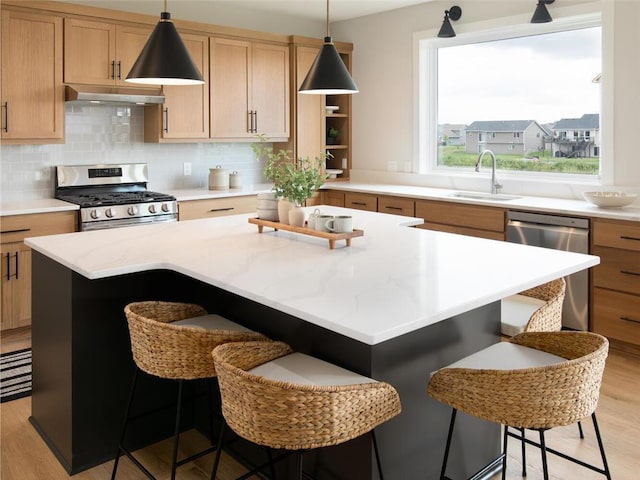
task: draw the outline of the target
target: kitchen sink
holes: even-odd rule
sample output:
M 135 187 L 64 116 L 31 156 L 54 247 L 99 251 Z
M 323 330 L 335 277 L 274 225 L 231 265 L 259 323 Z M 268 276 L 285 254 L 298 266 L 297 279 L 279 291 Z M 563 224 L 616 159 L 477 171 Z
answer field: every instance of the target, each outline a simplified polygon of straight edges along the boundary
M 514 200 L 522 198 L 521 196 L 510 195 L 506 194 L 495 194 L 479 192 L 464 192 L 455 192 L 449 195 L 450 197 L 480 200 L 499 201 L 497 202 Z

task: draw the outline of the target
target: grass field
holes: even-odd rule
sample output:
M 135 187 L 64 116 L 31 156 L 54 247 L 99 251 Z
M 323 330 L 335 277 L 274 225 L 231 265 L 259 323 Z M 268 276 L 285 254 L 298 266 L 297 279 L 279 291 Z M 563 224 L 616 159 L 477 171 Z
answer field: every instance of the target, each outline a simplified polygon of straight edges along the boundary
M 551 156 L 547 151 L 545 156 L 542 151 L 530 154 L 530 158 L 524 158 L 520 155 L 497 154 L 497 168 L 503 170 L 563 173 L 572 174 L 584 174 L 597 175 L 599 171 L 599 158 L 556 158 Z M 465 146 L 439 146 L 438 151 L 438 165 L 456 167 L 474 167 L 477 161 L 478 154 L 465 152 Z M 490 159 L 487 155 L 482 162 L 489 166 Z

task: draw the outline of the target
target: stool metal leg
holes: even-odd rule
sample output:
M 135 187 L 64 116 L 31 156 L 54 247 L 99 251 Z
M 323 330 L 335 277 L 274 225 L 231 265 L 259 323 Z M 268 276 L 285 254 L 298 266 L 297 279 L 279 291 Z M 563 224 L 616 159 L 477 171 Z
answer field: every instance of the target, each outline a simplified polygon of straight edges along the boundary
M 211 475 L 210 480 L 216 480 L 217 472 L 222 451 L 223 439 L 224 434 L 226 426 L 226 422 L 223 417 L 218 438 L 217 449 Z
M 130 409 L 132 402 L 137 382 L 139 370 L 137 365 L 134 370 L 134 374 L 130 390 L 129 396 L 122 427 L 121 434 L 119 442 L 118 449 L 114 462 L 114 466 L 112 472 L 111 480 L 115 480 L 117 470 L 126 432 Z
M 592 419 L 594 426 L 595 431 L 598 444 L 602 458 L 604 471 L 604 474 L 608 480 L 611 480 L 611 476 L 608 464 L 605 453 L 603 444 L 597 422 L 595 412 L 592 412 Z
M 543 476 L 544 480 L 548 480 L 549 476 L 548 476 L 547 453 L 545 442 L 544 434 L 544 430 L 540 429 L 539 431 L 540 439 L 540 446 L 542 462 L 543 470 Z
M 522 437 L 521 447 L 522 459 L 522 477 L 526 477 L 527 473 L 526 472 L 526 451 L 525 434 L 525 430 L 524 428 L 520 428 L 521 433 Z
M 171 480 L 175 480 L 176 471 L 177 467 L 177 459 L 179 442 L 180 428 L 180 422 L 182 402 L 183 384 L 183 380 L 178 380 L 178 392 L 176 412 L 175 426 L 174 433 L 174 441 L 172 457 L 171 470 Z
M 581 421 L 578 421 L 578 423 L 579 435 L 581 439 L 584 439 L 584 435 L 582 426 Z
M 275 466 L 272 455 L 271 448 L 267 447 L 265 447 L 265 448 L 267 455 L 270 468 L 270 471 L 272 480 L 276 480 L 276 475 Z
M 502 459 L 502 472 L 501 476 L 502 480 L 506 480 L 507 455 L 508 433 L 508 426 L 504 424 L 503 436 Z
M 452 410 L 449 429 L 447 439 L 443 461 L 442 467 L 441 469 L 440 480 L 446 480 L 447 478 L 445 475 L 448 459 L 452 437 L 455 421 L 456 419 L 457 409 L 453 408 Z
M 297 480 L 303 480 L 303 453 L 302 451 L 298 451 L 297 453 L 296 451 L 296 468 L 297 474 L 296 476 Z
M 375 456 L 378 469 L 379 477 L 380 480 L 384 480 L 383 472 L 377 442 L 375 432 L 375 430 L 371 430 L 371 433 L 374 451 Z

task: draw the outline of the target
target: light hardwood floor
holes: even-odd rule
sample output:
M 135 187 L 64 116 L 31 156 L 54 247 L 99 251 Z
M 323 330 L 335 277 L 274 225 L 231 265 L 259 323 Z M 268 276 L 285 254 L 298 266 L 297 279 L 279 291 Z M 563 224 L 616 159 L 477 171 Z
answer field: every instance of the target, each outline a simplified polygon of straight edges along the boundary
M 612 347 L 606 366 L 597 413 L 613 480 L 634 480 L 640 478 L 640 374 L 640 357 Z M 30 397 L 1 404 L 0 409 L 1 422 L 0 427 L 0 480 L 61 480 L 70 478 L 29 423 L 30 407 Z M 599 465 L 599 455 L 591 423 L 588 418 L 584 423 L 586 439 L 579 440 L 577 427 L 573 425 L 552 430 L 546 435 L 549 446 Z M 137 452 L 140 458 L 161 479 L 168 479 L 171 441 L 163 441 Z M 603 476 L 551 455 L 549 459 L 551 478 L 555 480 L 579 480 L 603 479 Z M 179 468 L 178 478 L 186 480 L 208 480 L 212 463 L 212 454 L 193 463 Z M 3 336 L 1 340 L 2 352 L 14 350 L 30 346 L 30 337 L 28 328 Z M 73 476 L 74 480 L 101 480 L 110 478 L 113 462 L 108 462 Z M 521 478 L 519 444 L 511 440 L 507 479 Z M 527 452 L 528 480 L 542 479 L 539 451 L 529 446 Z M 224 456 L 218 478 L 224 480 L 234 479 L 243 472 L 242 467 L 228 456 Z M 191 431 L 186 433 L 181 441 L 183 453 L 188 454 L 202 447 L 204 440 L 198 433 Z M 136 480 L 144 478 L 127 459 L 122 459 L 118 474 L 118 480 Z

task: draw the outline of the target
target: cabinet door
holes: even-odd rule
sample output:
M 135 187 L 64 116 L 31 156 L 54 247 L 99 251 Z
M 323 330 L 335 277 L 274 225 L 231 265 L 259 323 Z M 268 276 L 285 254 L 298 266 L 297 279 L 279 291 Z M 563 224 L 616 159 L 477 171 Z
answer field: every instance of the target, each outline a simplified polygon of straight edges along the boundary
M 116 28 L 116 47 L 114 61 L 115 61 L 114 70 L 115 83 L 118 85 L 135 86 L 125 81 L 126 77 L 130 71 L 141 52 L 153 30 L 148 27 L 124 26 L 117 25 Z
M 295 152 L 296 158 L 305 157 L 314 158 L 323 154 L 325 122 L 324 115 L 325 95 L 298 94 L 297 91 L 307 74 L 318 53 L 318 48 L 305 47 L 297 46 L 296 51 L 296 116 L 297 114 L 295 133 L 297 135 Z
M 215 38 L 211 38 L 211 137 L 221 139 L 250 138 L 256 135 L 250 132 L 249 91 L 249 80 L 251 75 L 250 58 L 251 42 Z
M 62 74 L 62 19 L 54 16 L 8 11 L 2 10 L 2 37 L 1 138 L 8 143 L 45 143 L 50 140 L 54 143 L 63 139 L 64 131 L 64 104 Z
M 252 196 L 230 197 L 179 202 L 179 221 L 203 218 L 207 218 L 255 212 L 257 208 L 257 194 Z
M 4 330 L 29 325 L 31 321 L 31 251 L 20 241 L 19 243 L 4 244 L 0 247 L 1 255 L 1 266 L 0 271 L 2 275 L 0 283 L 0 297 L 1 301 L 0 314 L 0 329 Z
M 73 83 L 103 85 L 109 85 L 114 83 L 116 74 L 116 30 L 115 25 L 102 22 L 66 18 L 64 23 L 65 27 L 64 44 L 64 82 Z
M 158 135 L 163 139 L 178 139 L 209 138 L 209 41 L 207 37 L 183 34 L 181 36 L 194 62 L 202 74 L 205 81 L 205 85 L 181 86 L 164 86 L 165 104 L 161 107 L 145 107 L 145 141 L 152 141 L 147 138 L 147 127 L 151 128 L 154 124 L 159 126 L 154 133 L 157 142 Z M 156 120 L 148 122 L 150 113 L 156 116 Z M 160 122 L 156 121 L 160 115 Z
M 254 110 L 254 123 L 253 128 L 255 133 L 264 133 L 268 138 L 285 140 L 289 137 L 290 125 L 289 100 L 290 96 L 289 79 L 289 47 L 253 43 L 251 53 L 251 85 L 250 110 Z

